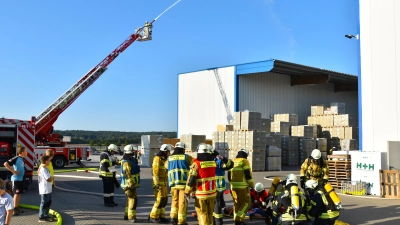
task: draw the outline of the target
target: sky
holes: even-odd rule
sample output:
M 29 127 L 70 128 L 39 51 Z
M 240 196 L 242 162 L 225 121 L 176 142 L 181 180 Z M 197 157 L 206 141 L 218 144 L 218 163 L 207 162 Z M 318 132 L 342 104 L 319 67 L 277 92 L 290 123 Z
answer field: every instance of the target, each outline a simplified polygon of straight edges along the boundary
M 67 109 L 60 115 L 53 128 L 57 130 L 129 131 L 145 132 L 150 131 L 177 131 L 177 104 L 178 74 L 193 71 L 272 59 L 276 59 L 334 71 L 358 75 L 358 40 L 344 38 L 345 34 L 357 34 L 357 0 L 181 0 L 153 23 L 153 40 L 146 42 L 134 42 L 108 66 L 108 70 Z M 29 120 L 31 116 L 38 116 L 92 68 L 100 62 L 134 32 L 135 28 L 143 26 L 146 20 L 150 22 L 177 0 L 122 0 L 114 1 L 98 0 L 20 1 L 0 1 L 0 90 L 1 96 L 0 117 L 24 120 Z

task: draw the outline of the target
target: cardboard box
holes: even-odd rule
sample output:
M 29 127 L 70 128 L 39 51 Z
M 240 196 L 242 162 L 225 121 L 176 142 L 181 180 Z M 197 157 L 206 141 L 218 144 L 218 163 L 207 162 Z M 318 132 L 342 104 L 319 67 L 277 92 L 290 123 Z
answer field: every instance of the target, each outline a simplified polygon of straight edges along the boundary
M 143 149 L 160 148 L 163 143 L 164 139 L 162 135 L 142 135 L 141 138 L 141 145 Z
M 281 169 L 281 157 L 267 157 L 265 161 L 265 170 L 268 171 L 280 171 Z
M 311 106 L 311 116 L 315 116 L 324 115 L 324 107 L 325 109 L 324 105 L 313 105 L 315 106 Z
M 271 120 L 269 119 L 261 118 L 260 131 L 263 131 L 267 133 L 268 134 L 270 133 L 271 127 Z
M 234 126 L 232 125 L 217 125 L 217 131 L 222 132 L 229 131 L 233 131 Z
M 335 115 L 334 118 L 334 126 L 345 126 L 352 127 L 357 125 L 356 117 L 354 115 L 348 114 L 345 114 L 341 115 Z
M 186 150 L 197 151 L 197 146 L 201 143 L 205 143 L 206 141 L 206 135 L 200 135 L 188 134 L 184 134 L 180 136 L 180 138 L 181 142 L 185 143 L 187 146 Z
M 345 139 L 358 139 L 359 137 L 359 132 L 358 127 L 345 127 Z
M 297 126 L 298 124 L 298 115 L 296 114 L 274 114 L 274 122 L 280 122 L 278 121 L 285 122 L 289 122 L 290 126 Z
M 260 130 L 261 122 L 261 113 L 257 112 L 243 111 L 242 113 L 241 111 L 241 116 L 240 129 L 243 130 Z

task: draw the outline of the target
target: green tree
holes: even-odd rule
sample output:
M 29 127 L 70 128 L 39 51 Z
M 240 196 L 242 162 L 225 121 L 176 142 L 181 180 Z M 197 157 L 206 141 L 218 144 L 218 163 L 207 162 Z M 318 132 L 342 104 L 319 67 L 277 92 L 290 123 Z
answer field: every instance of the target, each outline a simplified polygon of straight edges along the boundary
M 122 141 L 118 140 L 116 145 L 119 146 L 121 146 L 121 142 Z
M 128 145 L 129 143 L 129 142 L 126 138 L 124 144 L 124 145 Z
M 95 144 L 94 140 L 90 140 L 89 143 L 90 146 L 94 146 Z
M 111 145 L 109 144 L 111 143 L 107 140 L 106 140 L 104 145 L 107 146 Z

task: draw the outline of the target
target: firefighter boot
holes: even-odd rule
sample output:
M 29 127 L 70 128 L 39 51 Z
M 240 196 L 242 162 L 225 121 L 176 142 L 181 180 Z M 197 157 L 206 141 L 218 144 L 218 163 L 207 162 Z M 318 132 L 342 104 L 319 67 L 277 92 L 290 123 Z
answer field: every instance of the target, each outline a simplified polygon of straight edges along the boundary
M 110 197 L 111 201 L 111 204 L 115 205 L 113 206 L 118 206 L 118 204 L 114 202 L 114 196 L 112 196 Z
M 172 221 L 171 221 L 173 225 L 178 225 L 178 219 L 172 218 Z
M 110 197 L 104 197 L 104 205 L 107 207 L 114 207 L 114 204 L 112 204 Z

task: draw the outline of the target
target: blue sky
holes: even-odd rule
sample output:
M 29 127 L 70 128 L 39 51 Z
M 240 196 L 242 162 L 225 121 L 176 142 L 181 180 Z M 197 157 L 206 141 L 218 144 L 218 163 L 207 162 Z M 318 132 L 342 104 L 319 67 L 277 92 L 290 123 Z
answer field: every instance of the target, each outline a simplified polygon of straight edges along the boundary
M 358 71 L 357 40 L 344 38 L 344 34 L 357 34 L 357 0 L 182 0 L 154 23 L 153 40 L 148 42 L 135 42 L 110 65 L 107 71 L 60 116 L 54 126 L 58 130 L 164 131 L 177 131 L 177 75 L 184 72 L 264 60 L 273 58 L 290 62 L 357 75 Z M 177 0 L 148 0 L 144 1 L 128 0 L 108 1 L 104 0 L 32 1 L 1 1 L 0 6 L 0 76 L 1 92 L 0 117 L 29 120 L 31 116 L 37 116 L 76 82 L 87 72 L 101 61 L 147 20 L 151 21 Z

